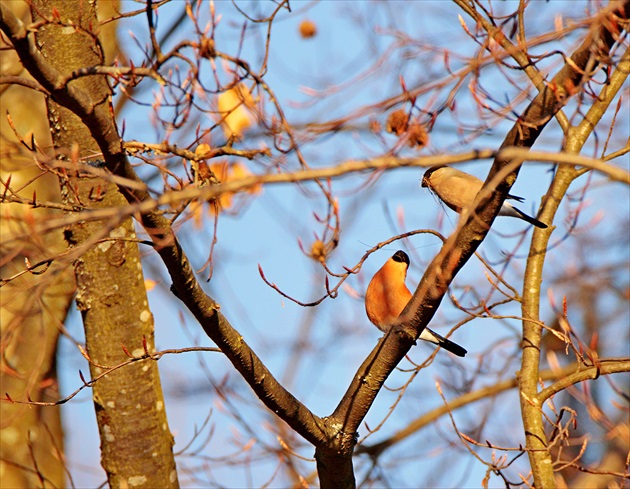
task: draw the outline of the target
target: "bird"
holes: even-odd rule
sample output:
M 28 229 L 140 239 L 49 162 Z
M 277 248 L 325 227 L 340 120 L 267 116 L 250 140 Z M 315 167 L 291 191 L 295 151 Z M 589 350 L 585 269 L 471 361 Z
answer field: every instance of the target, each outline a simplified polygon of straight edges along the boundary
M 474 176 L 453 168 L 438 165 L 432 167 L 425 171 L 421 184 L 422 187 L 427 187 L 435 193 L 446 205 L 457 213 L 461 213 L 463 209 L 472 206 L 476 196 L 483 186 L 483 182 Z M 515 217 L 523 220 L 539 228 L 546 228 L 549 226 L 535 218 L 529 216 L 506 201 L 504 202 L 498 215 Z M 524 198 L 508 194 L 507 199 L 523 202 Z
M 405 283 L 408 268 L 410 263 L 409 256 L 403 250 L 398 250 L 376 273 L 371 280 L 365 293 L 365 307 L 368 318 L 377 328 L 384 332 L 388 331 L 393 323 L 395 323 L 412 296 Z M 434 332 L 430 328 L 425 328 L 420 335 L 420 339 L 433 343 L 458 356 L 464 357 L 467 352 L 464 348 Z

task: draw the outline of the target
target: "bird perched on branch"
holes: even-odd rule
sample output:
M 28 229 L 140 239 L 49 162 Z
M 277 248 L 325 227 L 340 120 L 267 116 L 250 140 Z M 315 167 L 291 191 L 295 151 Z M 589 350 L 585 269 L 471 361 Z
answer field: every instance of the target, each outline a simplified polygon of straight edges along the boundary
M 423 187 L 427 187 L 435 193 L 446 205 L 457 213 L 461 213 L 463 209 L 472 206 L 476 196 L 483 186 L 483 182 L 476 177 L 456 169 L 445 166 L 435 166 L 428 169 L 424 174 L 421 185 Z M 548 226 L 542 222 L 534 218 L 529 216 L 506 201 L 504 202 L 498 215 L 516 217 L 540 228 L 547 228 Z M 515 200 L 519 202 L 524 202 L 523 198 L 511 195 L 507 195 L 507 199 Z
M 367 315 L 371 322 L 382 331 L 387 332 L 391 326 L 398 318 L 412 296 L 405 283 L 406 276 L 410 261 L 408 255 L 403 251 L 399 250 L 392 256 L 374 276 L 368 286 L 365 297 L 365 306 Z M 456 355 L 462 357 L 467 353 L 465 349 L 453 342 L 439 335 L 426 327 L 420 335 L 420 339 L 436 344 Z

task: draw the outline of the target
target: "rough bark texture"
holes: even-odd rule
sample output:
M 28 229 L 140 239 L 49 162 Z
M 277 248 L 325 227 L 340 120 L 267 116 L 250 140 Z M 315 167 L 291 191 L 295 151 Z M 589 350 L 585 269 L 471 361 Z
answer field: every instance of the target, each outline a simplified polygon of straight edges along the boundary
M 92 361 L 90 367 L 92 378 L 104 372 L 102 366 L 113 366 L 128 359 L 120 344 L 135 356 L 144 355 L 143 340 L 145 336 L 149 352 L 154 351 L 153 332 L 153 318 L 148 306 L 138 247 L 131 219 L 127 218 L 120 222 L 81 222 L 66 229 L 65 236 L 70 247 L 85 247 L 85 251 L 74 263 L 77 285 L 77 305 L 83 316 L 87 351 Z M 137 363 L 115 371 L 94 384 L 93 397 L 101 441 L 102 461 L 111 487 L 178 487 L 178 482 L 172 450 L 173 440 L 168 428 L 157 364 L 151 361 Z M 92 2 L 58 2 L 41 0 L 33 3 L 33 16 L 58 17 L 62 25 L 46 24 L 37 31 L 37 43 L 46 61 L 59 72 L 68 73 L 74 69 L 103 63 L 101 50 L 93 33 L 98 26 Z M 93 163 L 98 160 L 99 148 L 85 124 L 73 113 L 49 100 L 48 111 L 54 146 L 63 160 L 72 161 L 77 157 Z M 66 203 L 91 208 L 124 206 L 126 202 L 115 186 L 77 171 L 62 179 L 62 195 Z M 90 95 L 95 104 L 107 109 L 111 107 L 110 90 L 104 77 L 93 76 L 70 82 Z M 95 243 L 95 236 L 104 238 Z

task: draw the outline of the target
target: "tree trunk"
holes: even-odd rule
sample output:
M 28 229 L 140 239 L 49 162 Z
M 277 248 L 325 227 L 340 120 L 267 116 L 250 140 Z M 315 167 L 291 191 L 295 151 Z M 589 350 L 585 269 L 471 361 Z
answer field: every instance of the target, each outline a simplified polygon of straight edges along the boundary
M 143 337 L 149 352 L 154 352 L 153 317 L 148 306 L 137 241 L 131 218 L 120 220 L 114 216 L 111 220 L 81 221 L 66 228 L 65 237 L 71 249 L 78 252 L 74 267 L 77 284 L 77 305 L 82 314 L 91 374 L 93 379 L 111 367 L 129 360 L 121 344 L 134 356 L 144 356 Z M 143 360 L 113 371 L 93 384 L 93 397 L 100 434 L 102 463 L 111 487 L 179 487 L 172 448 L 173 440 L 168 428 L 157 364 L 151 360 Z M 59 159 L 76 165 L 77 170 L 68 170 L 61 180 L 63 197 L 66 204 L 93 209 L 123 207 L 126 201 L 113 184 L 80 169 L 81 165 L 99 166 L 99 149 L 85 124 L 72 113 L 49 100 L 48 111 L 53 141 Z M 94 34 L 98 24 L 93 3 L 38 0 L 32 3 L 34 21 L 60 18 L 60 23 L 47 23 L 37 31 L 37 43 L 43 55 L 52 66 L 62 73 L 68 74 L 74 69 L 102 64 L 102 52 Z M 111 91 L 104 76 L 89 76 L 70 82 L 90 95 L 95 104 L 106 104 L 111 107 Z

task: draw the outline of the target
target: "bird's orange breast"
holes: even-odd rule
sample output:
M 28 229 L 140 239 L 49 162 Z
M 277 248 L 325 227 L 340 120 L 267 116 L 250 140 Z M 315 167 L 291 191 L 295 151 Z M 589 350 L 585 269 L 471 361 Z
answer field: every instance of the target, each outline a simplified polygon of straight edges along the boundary
M 399 272 L 395 270 L 391 271 L 384 267 L 373 277 L 366 292 L 365 302 L 366 312 L 370 321 L 383 331 L 386 331 L 391 324 L 395 322 L 411 297 L 411 294 L 404 283 L 404 275 L 401 277 Z

